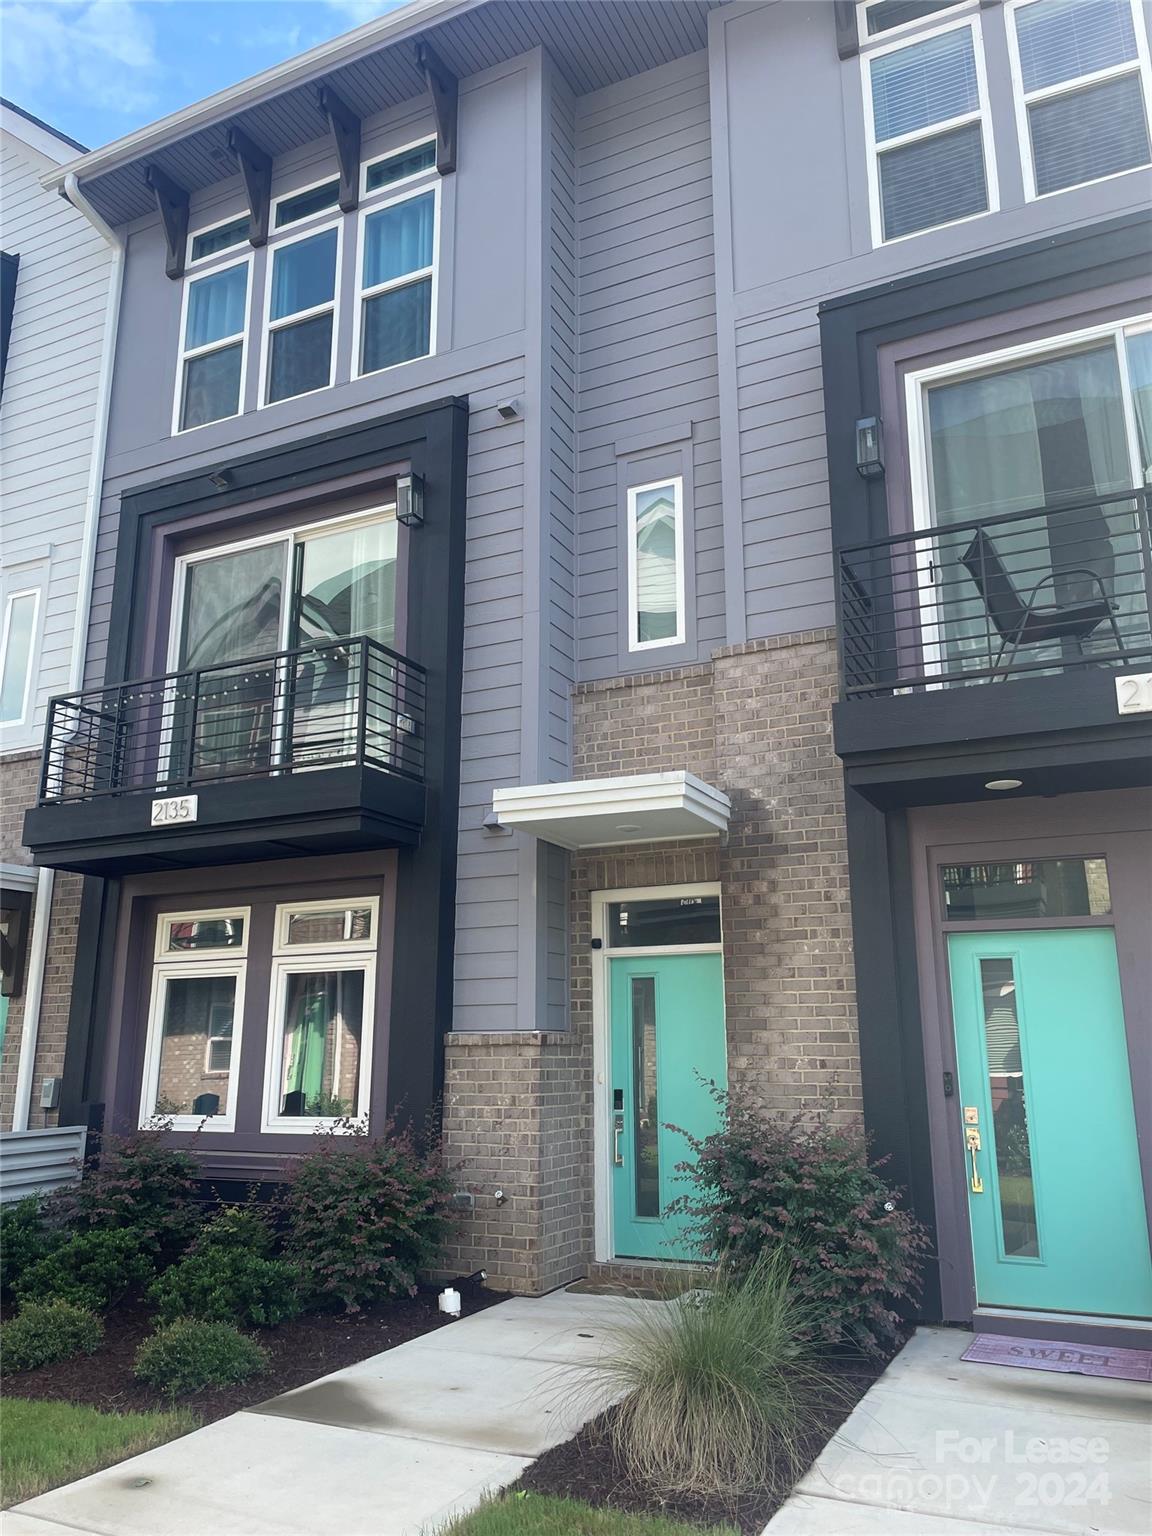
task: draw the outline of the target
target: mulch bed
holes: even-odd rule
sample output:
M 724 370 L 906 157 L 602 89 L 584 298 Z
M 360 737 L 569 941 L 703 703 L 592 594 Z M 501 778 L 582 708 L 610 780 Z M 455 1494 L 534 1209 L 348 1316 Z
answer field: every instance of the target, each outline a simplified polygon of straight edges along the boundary
M 774 1491 L 766 1489 L 744 1496 L 675 1494 L 662 1496 L 633 1483 L 613 1452 L 608 1432 L 610 1412 L 591 1421 L 575 1438 L 543 1454 L 508 1492 L 525 1491 L 581 1500 L 591 1505 L 664 1517 L 702 1526 L 733 1525 L 747 1536 L 757 1536 L 787 1497 L 799 1476 L 803 1476 L 835 1432 L 886 1366 L 888 1360 L 868 1361 L 854 1359 L 825 1362 L 834 1386 L 802 1448 L 803 1467 L 798 1476 L 781 1477 L 783 1486 Z
M 177 1405 L 190 1410 L 206 1424 L 451 1323 L 437 1308 L 437 1291 L 428 1288 L 416 1296 L 378 1303 L 352 1315 L 310 1312 L 273 1328 L 252 1330 L 270 1354 L 269 1371 L 243 1384 L 180 1398 Z M 4 1377 L 5 1395 L 83 1403 L 104 1410 L 123 1412 L 168 1408 L 172 1400 L 133 1377 L 132 1368 L 137 1347 L 156 1327 L 155 1313 L 139 1304 L 124 1304 L 105 1315 L 105 1340 L 98 1352 Z M 465 1316 L 505 1299 L 501 1294 L 482 1290 L 469 1295 L 464 1308 Z

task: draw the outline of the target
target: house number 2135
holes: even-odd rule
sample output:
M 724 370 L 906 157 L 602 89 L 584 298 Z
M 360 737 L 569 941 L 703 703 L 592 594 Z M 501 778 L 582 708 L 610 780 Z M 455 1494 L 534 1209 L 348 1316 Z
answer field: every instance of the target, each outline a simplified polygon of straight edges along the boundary
M 151 808 L 151 827 L 157 827 L 196 822 L 198 817 L 198 795 L 188 795 L 153 800 Z
M 1152 673 L 1127 675 L 1115 679 L 1118 713 L 1122 715 L 1129 714 L 1152 712 Z

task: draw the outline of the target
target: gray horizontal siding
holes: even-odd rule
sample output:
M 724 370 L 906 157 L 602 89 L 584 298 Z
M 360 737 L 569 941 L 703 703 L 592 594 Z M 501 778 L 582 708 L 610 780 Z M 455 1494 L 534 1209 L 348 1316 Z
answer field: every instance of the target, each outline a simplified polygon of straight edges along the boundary
M 0 1134 L 0 1203 L 14 1202 L 32 1196 L 40 1196 L 77 1181 L 80 1177 L 85 1153 L 87 1130 L 85 1126 L 66 1126 Z
M 691 455 L 693 489 L 696 652 L 704 653 L 725 639 L 713 223 L 707 59 L 701 52 L 576 102 L 576 196 L 579 366 L 576 426 L 579 456 L 577 511 L 579 675 L 589 679 L 654 665 L 651 652 L 632 660 L 621 648 L 623 510 L 620 504 L 617 444 L 640 436 L 659 442 L 661 432 L 688 419 L 693 423 L 693 440 L 680 446 Z
M 829 505 L 818 324 L 814 307 L 756 318 L 736 328 L 736 362 L 743 528 L 744 578 L 749 639 L 787 633 L 834 622 Z

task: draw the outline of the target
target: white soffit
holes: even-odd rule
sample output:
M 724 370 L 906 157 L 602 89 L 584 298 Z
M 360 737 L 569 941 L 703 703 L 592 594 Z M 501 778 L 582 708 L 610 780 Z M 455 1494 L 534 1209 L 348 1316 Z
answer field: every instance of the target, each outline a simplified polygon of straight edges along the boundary
M 678 771 L 498 789 L 493 792 L 493 811 L 501 827 L 520 828 L 550 843 L 573 851 L 592 847 L 719 836 L 727 830 L 731 806 L 729 796 L 690 773 Z

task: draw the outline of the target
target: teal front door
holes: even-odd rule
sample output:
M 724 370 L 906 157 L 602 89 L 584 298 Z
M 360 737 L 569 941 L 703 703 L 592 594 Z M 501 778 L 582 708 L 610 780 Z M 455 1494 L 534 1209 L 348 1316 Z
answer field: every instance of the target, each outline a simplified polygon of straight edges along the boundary
M 676 1167 L 689 1156 L 688 1144 L 674 1126 L 703 1138 L 719 1125 L 719 1110 L 710 1089 L 726 1087 L 722 956 L 715 954 L 614 958 L 610 960 L 611 1088 L 611 1190 L 614 1251 L 617 1257 L 681 1260 L 697 1257 L 687 1231 L 687 1218 L 668 1209 L 689 1186 Z
M 1041 931 L 949 934 L 948 951 L 957 1050 L 964 1158 L 978 1305 L 1136 1318 L 1152 1316 L 1152 1272 L 1114 933 L 1103 927 Z

